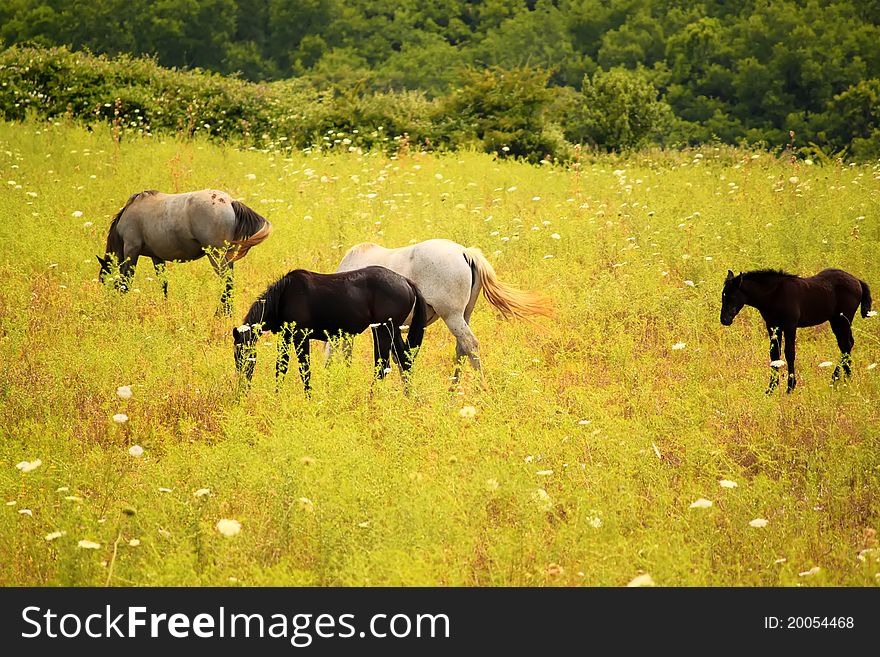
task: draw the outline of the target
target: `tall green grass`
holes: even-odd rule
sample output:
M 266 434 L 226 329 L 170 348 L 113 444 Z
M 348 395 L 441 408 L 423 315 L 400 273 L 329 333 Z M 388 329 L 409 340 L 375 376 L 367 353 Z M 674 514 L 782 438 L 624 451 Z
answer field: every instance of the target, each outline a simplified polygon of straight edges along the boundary
M 205 142 L 155 138 L 115 142 L 110 131 L 91 133 L 60 123 L 0 124 L 0 496 L 0 582 L 4 585 L 623 585 L 645 572 L 659 585 L 877 585 L 876 530 L 880 521 L 880 434 L 878 413 L 880 344 L 876 319 L 855 320 L 854 379 L 835 390 L 820 362 L 837 360 L 835 341 L 827 326 L 798 332 L 799 387 L 794 394 L 765 396 L 769 347 L 759 315 L 747 307 L 729 329 L 719 325 L 720 290 L 727 271 L 772 266 L 807 275 L 829 265 L 847 269 L 880 289 L 880 167 L 796 165 L 764 154 L 721 148 L 585 161 L 571 168 L 535 167 L 472 153 L 449 155 L 292 154 L 225 149 Z M 503 280 L 552 296 L 558 316 L 537 326 L 503 321 L 483 299 L 473 314 L 489 390 L 469 370 L 459 391 L 448 391 L 455 343 L 442 325 L 431 326 L 417 361 L 412 396 L 404 396 L 398 375 L 371 386 L 370 338 L 359 338 L 352 366 L 316 367 L 311 401 L 294 375 L 275 393 L 273 336 L 260 341 L 254 387 L 237 398 L 230 333 L 257 294 L 290 268 L 332 271 L 348 247 L 364 240 L 395 246 L 442 236 L 483 249 Z M 273 221 L 275 233 L 237 265 L 234 317 L 214 317 L 222 286 L 206 261 L 170 265 L 167 302 L 148 260 L 140 263 L 132 293 L 121 296 L 95 280 L 109 220 L 131 193 L 150 188 L 173 192 L 207 187 L 225 189 Z M 240 521 L 241 533 L 228 538 L 215 529 L 221 517 Z M 17 462 L 42 460 L 31 473 L 16 469 Z M 714 502 L 710 508 L 690 508 L 700 497 Z M 124 384 L 133 390 L 130 400 L 116 395 Z

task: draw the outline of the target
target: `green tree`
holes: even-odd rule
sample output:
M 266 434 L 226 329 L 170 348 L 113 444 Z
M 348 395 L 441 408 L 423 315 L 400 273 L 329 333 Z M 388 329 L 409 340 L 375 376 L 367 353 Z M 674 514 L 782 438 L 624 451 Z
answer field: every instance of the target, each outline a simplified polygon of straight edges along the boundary
M 634 71 L 618 68 L 607 71 L 600 68 L 590 77 L 585 75 L 581 92 L 582 97 L 581 106 L 568 128 L 566 135 L 571 141 L 586 143 L 608 150 L 622 150 L 638 147 L 660 132 L 672 117 L 669 107 L 664 101 L 658 99 L 658 91 L 650 81 L 645 71 L 640 68 Z
M 592 67 L 591 62 L 575 51 L 569 35 L 564 17 L 558 9 L 547 0 L 540 0 L 533 11 L 523 11 L 505 21 L 496 29 L 491 31 L 475 50 L 476 59 L 487 64 L 509 69 L 526 66 L 543 68 L 552 72 L 552 80 L 557 84 L 577 84 L 587 70 Z
M 880 78 L 867 79 L 851 86 L 844 92 L 835 96 L 830 103 L 826 116 L 828 123 L 828 134 L 831 142 L 837 149 L 852 143 L 853 154 L 865 159 L 880 157 Z
M 462 85 L 440 104 L 442 139 L 448 144 L 474 142 L 485 151 L 497 153 L 501 157 L 521 157 L 533 161 L 558 154 L 561 144 L 553 138 L 547 121 L 546 112 L 552 99 L 552 93 L 547 87 L 549 72 L 541 69 L 526 67 L 507 70 L 498 66 L 483 70 L 469 69 L 464 72 Z

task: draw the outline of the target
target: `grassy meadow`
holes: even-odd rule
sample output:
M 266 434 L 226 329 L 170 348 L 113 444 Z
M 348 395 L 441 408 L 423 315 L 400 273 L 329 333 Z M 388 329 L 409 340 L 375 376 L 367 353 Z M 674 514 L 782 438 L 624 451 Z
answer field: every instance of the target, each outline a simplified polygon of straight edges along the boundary
M 583 161 L 577 167 L 531 166 L 476 153 L 380 155 L 339 150 L 325 153 L 247 151 L 161 137 L 114 141 L 110 130 L 31 122 L 0 127 L 0 585 L 334 585 L 621 586 L 644 574 L 661 586 L 873 586 L 880 583 L 876 533 L 880 520 L 880 325 L 875 318 L 855 320 L 854 378 L 847 386 L 829 387 L 837 346 L 828 326 L 798 332 L 798 390 L 766 396 L 769 345 L 758 312 L 746 307 L 729 329 L 719 324 L 721 286 L 727 271 L 776 266 L 807 276 L 828 265 L 847 269 L 880 290 L 880 166 L 807 163 L 724 147 Z M 315 367 L 311 401 L 294 374 L 275 393 L 273 336 L 261 340 L 253 389 L 237 398 L 230 332 L 259 292 L 290 268 L 333 271 L 347 248 L 365 240 L 396 247 L 435 236 L 482 248 L 502 280 L 552 297 L 558 315 L 536 324 L 505 321 L 481 298 L 471 323 L 481 343 L 487 390 L 469 368 L 459 389 L 448 390 L 455 342 L 442 324 L 430 326 L 416 364 L 411 397 L 404 395 L 398 373 L 372 386 L 370 337 L 359 337 L 352 366 Z M 274 234 L 237 265 L 234 315 L 215 317 L 222 285 L 206 261 L 170 265 L 167 302 L 148 259 L 142 259 L 130 294 L 123 296 L 96 281 L 109 220 L 133 192 L 153 188 L 173 192 L 205 188 L 226 189 L 272 221 Z M 216 527 L 220 519 L 238 520 L 241 532 L 226 537 Z M 42 461 L 27 473 L 16 464 Z

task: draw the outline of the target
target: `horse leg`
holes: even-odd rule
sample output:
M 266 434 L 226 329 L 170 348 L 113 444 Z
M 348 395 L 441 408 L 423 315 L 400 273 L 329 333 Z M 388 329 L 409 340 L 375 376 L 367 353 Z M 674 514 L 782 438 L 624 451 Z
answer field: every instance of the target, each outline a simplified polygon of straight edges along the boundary
M 783 329 L 784 347 L 784 353 L 788 368 L 787 393 L 791 393 L 794 389 L 796 385 L 795 364 L 795 352 L 796 326 L 788 326 Z
M 780 328 L 767 326 L 770 339 L 770 347 L 771 375 L 769 385 L 766 394 L 770 394 L 774 391 L 778 384 L 779 378 L 779 370 L 781 366 L 775 365 L 780 359 L 780 346 L 782 338 Z
M 163 292 L 164 298 L 168 299 L 168 286 L 166 266 L 165 261 L 159 258 L 153 257 L 152 260 L 157 277 L 161 284 Z
M 293 332 L 288 325 L 284 325 L 279 332 L 278 353 L 276 363 L 276 392 L 280 391 L 284 379 L 288 370 L 291 345 L 293 341 Z
M 832 377 L 832 384 L 840 379 L 841 366 L 846 378 L 851 377 L 851 352 L 854 345 L 850 321 L 846 316 L 840 316 L 831 320 L 831 328 L 837 340 L 838 346 L 841 352 L 841 363 L 835 367 Z
M 130 289 L 135 273 L 137 263 L 140 253 L 140 245 L 132 246 L 126 245 L 124 248 L 122 261 L 119 267 L 120 277 L 120 281 L 117 286 L 121 291 L 126 292 Z
M 338 339 L 338 345 L 334 345 L 333 340 L 328 339 L 324 348 L 326 360 L 324 365 L 329 366 L 331 362 L 335 357 L 337 349 L 342 352 L 343 361 L 346 365 L 350 365 L 352 356 L 354 335 L 341 335 Z
M 224 257 L 214 255 L 208 252 L 208 256 L 213 268 L 224 284 L 224 290 L 221 295 L 220 301 L 220 305 L 216 313 L 219 316 L 228 316 L 232 313 L 233 279 L 234 272 L 233 263 L 227 261 Z
M 465 356 L 469 359 L 471 366 L 480 374 L 481 385 L 485 386 L 479 355 L 479 343 L 463 316 L 444 317 L 445 323 L 456 339 L 456 350 L 455 365 L 452 380 L 452 387 L 456 386 L 460 379 L 462 362 Z
M 387 322 L 379 326 L 372 329 L 373 337 L 373 347 L 375 374 L 379 379 L 384 379 L 390 368 L 390 356 L 392 341 L 392 327 L 391 323 Z
M 414 353 L 410 352 L 399 327 L 393 325 L 391 356 L 400 369 L 403 387 L 405 394 L 409 395 L 409 376 L 413 363 L 413 359 Z
M 297 335 L 294 341 L 294 346 L 298 360 L 299 370 L 301 378 L 303 382 L 306 396 L 310 397 L 311 393 L 310 374 L 310 337 L 308 333 L 304 331 L 297 331 Z

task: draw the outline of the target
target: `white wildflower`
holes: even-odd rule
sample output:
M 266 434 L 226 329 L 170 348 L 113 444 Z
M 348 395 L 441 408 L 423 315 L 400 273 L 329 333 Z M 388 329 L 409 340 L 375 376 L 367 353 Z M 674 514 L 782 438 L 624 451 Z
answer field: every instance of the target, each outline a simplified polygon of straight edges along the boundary
M 241 531 L 241 526 L 240 522 L 234 519 L 229 519 L 223 518 L 218 521 L 216 525 L 217 531 L 223 535 L 229 537 L 237 535 Z
M 653 579 L 650 574 L 646 573 L 645 574 L 639 575 L 632 579 L 627 585 L 627 587 L 652 587 L 656 585 Z
M 713 505 L 713 501 L 703 498 L 699 498 L 690 504 L 689 508 L 708 508 Z
M 544 511 L 549 511 L 553 505 L 551 498 L 544 488 L 539 488 L 533 492 L 531 496 L 533 501 Z
M 42 465 L 42 461 L 40 459 L 36 459 L 32 461 L 25 461 L 19 462 L 16 466 L 17 469 L 24 473 L 33 471 Z

